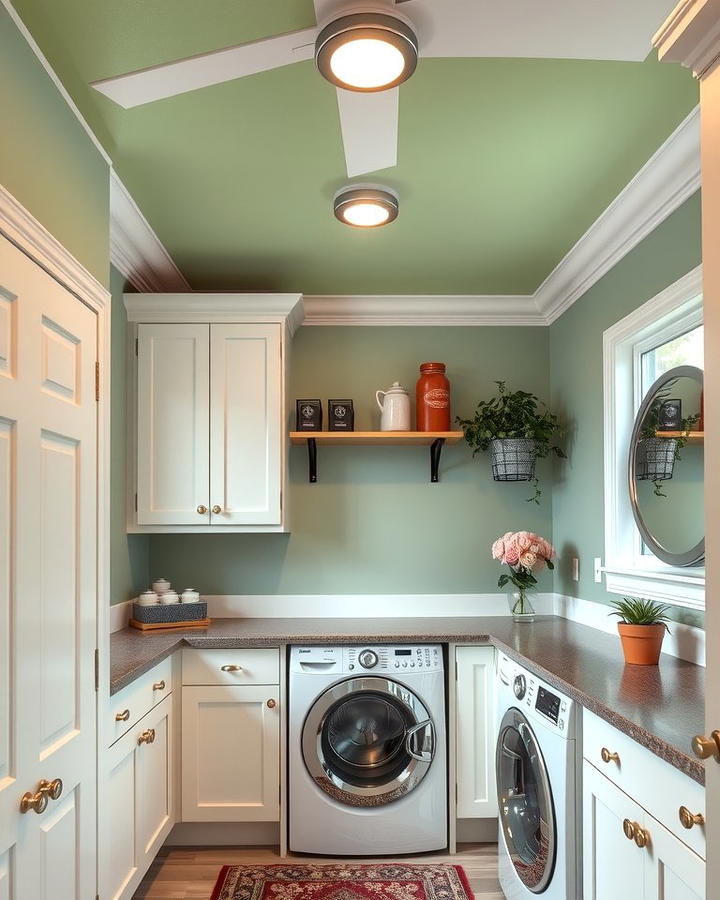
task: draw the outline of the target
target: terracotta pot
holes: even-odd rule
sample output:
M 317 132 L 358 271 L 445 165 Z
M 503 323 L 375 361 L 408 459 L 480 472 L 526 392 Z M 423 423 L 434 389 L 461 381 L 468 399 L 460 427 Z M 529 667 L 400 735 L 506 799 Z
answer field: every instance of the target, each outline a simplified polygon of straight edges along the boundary
M 661 624 L 653 625 L 633 625 L 620 622 L 618 628 L 622 643 L 626 663 L 636 665 L 657 665 L 659 660 L 662 645 L 666 630 L 665 626 Z

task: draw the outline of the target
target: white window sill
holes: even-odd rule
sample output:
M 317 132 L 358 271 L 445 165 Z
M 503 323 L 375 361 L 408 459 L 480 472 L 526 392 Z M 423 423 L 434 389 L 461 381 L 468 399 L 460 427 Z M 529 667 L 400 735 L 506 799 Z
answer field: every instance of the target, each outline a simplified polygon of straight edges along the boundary
M 694 570 L 694 575 L 688 572 L 681 574 L 676 570 L 644 569 L 610 565 L 603 568 L 608 592 L 617 594 L 646 597 L 659 602 L 701 611 L 705 610 L 705 570 Z

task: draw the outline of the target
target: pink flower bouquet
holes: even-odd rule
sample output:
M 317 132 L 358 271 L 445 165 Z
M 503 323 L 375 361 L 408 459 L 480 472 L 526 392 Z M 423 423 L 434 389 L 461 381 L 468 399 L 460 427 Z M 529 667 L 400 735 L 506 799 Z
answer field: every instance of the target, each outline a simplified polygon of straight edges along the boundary
M 532 621 L 534 611 L 527 596 L 529 592 L 536 589 L 537 583 L 536 573 L 544 566 L 551 570 L 555 569 L 552 560 L 555 555 L 554 547 L 546 540 L 533 532 L 522 531 L 514 533 L 508 532 L 499 538 L 492 544 L 492 557 L 511 568 L 510 574 L 505 573 L 500 576 L 497 586 L 504 587 L 511 582 L 517 590 L 511 605 L 511 611 L 517 621 Z

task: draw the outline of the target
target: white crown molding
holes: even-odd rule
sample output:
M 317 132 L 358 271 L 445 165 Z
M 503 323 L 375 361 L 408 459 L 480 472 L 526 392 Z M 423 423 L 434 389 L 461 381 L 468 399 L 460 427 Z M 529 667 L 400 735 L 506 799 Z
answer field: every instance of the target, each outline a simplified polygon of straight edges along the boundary
M 319 295 L 305 295 L 305 325 L 382 326 L 414 326 L 543 325 L 547 323 L 539 316 L 532 295 Z
M 629 252 L 700 188 L 700 126 L 699 107 L 696 107 L 669 137 L 566 255 L 534 293 L 534 299 L 539 312 L 550 325 Z
M 677 62 L 692 70 L 697 79 L 707 75 L 720 58 L 720 0 L 681 0 L 652 39 L 652 44 L 658 51 L 659 60 Z
M 173 321 L 174 317 L 182 316 L 182 321 L 207 323 L 218 322 L 274 322 L 285 323 L 292 334 L 303 320 L 303 298 L 302 294 L 278 293 L 205 293 L 199 292 L 177 293 L 152 293 L 125 293 L 124 299 L 128 322 L 159 323 Z
M 53 277 L 79 298 L 96 308 L 102 308 L 109 304 L 109 291 L 72 256 L 70 252 L 0 184 L 0 231 L 23 251 L 29 255 Z
M 138 291 L 152 292 L 169 291 L 192 291 L 191 287 L 144 216 L 114 169 L 110 170 L 110 262 Z

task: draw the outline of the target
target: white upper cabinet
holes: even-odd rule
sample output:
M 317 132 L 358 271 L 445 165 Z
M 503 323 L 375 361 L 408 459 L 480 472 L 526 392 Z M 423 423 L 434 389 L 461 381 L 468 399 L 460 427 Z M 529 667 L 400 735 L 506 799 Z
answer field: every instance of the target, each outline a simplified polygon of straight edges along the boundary
M 133 531 L 178 532 L 289 531 L 285 494 L 289 408 L 286 397 L 288 344 L 303 315 L 301 295 L 191 294 L 127 294 L 125 300 L 129 320 L 132 380 L 130 394 L 128 530 Z

